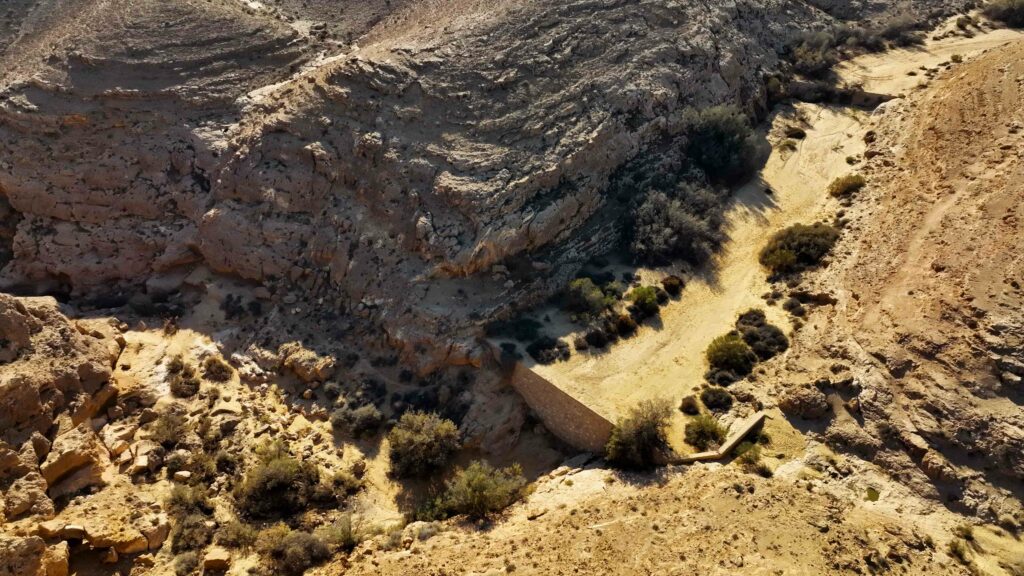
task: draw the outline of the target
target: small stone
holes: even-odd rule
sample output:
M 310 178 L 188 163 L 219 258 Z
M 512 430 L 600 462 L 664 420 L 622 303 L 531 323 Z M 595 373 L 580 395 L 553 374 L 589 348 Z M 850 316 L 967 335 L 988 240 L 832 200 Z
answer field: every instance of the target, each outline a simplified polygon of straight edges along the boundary
M 183 483 L 187 483 L 191 479 L 192 475 L 191 471 L 184 470 L 180 470 L 174 473 L 173 478 L 175 482 Z

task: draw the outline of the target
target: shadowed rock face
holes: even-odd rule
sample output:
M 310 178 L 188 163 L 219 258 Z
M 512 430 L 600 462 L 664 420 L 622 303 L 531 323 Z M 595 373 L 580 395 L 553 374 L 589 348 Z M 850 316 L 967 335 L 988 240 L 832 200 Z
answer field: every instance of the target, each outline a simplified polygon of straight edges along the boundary
M 497 9 L 466 1 L 434 3 L 312 3 L 303 21 L 294 2 L 263 11 L 228 1 L 73 2 L 57 0 L 12 8 L 21 33 L 3 54 L 8 66 L 0 102 L 0 190 L 17 215 L 11 262 L 2 270 L 5 284 L 92 293 L 115 284 L 136 285 L 198 264 L 272 287 L 292 286 L 332 307 L 357 311 L 383 324 L 394 343 L 410 346 L 434 342 L 438 332 L 465 336 L 465 328 L 513 301 L 530 301 L 551 292 L 587 258 L 615 243 L 624 207 L 607 198 L 609 179 L 631 161 L 652 154 L 676 157 L 683 109 L 731 102 L 756 112 L 764 108 L 763 74 L 777 67 L 777 52 L 794 33 L 827 23 L 830 17 L 805 2 L 786 0 L 728 3 L 626 2 L 510 2 Z M 512 281 L 490 279 L 493 264 L 520 262 Z M 316 24 L 339 13 L 353 15 L 344 29 Z M 88 16 L 71 23 L 58 16 L 71 8 Z M 361 37 L 359 49 L 334 41 Z M 427 18 L 433 28 L 410 25 Z

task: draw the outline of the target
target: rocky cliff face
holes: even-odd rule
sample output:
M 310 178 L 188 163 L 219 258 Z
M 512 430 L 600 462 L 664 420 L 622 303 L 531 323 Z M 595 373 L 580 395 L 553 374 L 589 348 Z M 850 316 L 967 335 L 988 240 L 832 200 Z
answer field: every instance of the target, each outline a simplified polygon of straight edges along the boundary
M 515 301 L 537 299 L 557 288 L 588 258 L 615 243 L 624 208 L 607 197 L 609 179 L 635 159 L 678 151 L 682 110 L 730 101 L 755 112 L 764 108 L 764 75 L 778 67 L 777 53 L 796 32 L 830 22 L 832 17 L 806 1 L 768 0 L 717 3 L 596 1 L 507 3 L 497 8 L 459 0 L 432 4 L 309 6 L 312 23 L 297 19 L 291 3 L 272 9 L 185 0 L 132 4 L 53 0 L 11 10 L 21 33 L 3 54 L 8 65 L 0 100 L 0 194 L 11 206 L 9 260 L 2 273 L 5 286 L 86 294 L 110 291 L 113 285 L 152 290 L 185 269 L 201 265 L 269 287 L 282 297 L 289 289 L 332 310 L 358 313 L 384 326 L 391 341 L 407 349 L 446 347 L 435 334 L 467 337 L 469 327 Z M 336 9 L 352 11 L 348 29 L 336 29 L 314 22 Z M 72 25 L 58 16 L 59 8 L 73 6 L 89 16 Z M 366 44 L 346 45 L 342 40 L 362 35 Z M 874 4 L 857 9 L 875 14 Z

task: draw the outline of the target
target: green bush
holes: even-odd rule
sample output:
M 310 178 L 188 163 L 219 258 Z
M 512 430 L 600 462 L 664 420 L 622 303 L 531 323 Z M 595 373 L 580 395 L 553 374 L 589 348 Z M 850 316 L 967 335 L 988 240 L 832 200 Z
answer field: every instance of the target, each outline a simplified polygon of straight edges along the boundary
M 323 562 L 330 558 L 330 551 L 326 543 L 318 537 L 307 532 L 290 530 L 283 526 L 275 526 L 261 533 L 258 544 L 259 551 L 279 573 L 289 576 L 299 576 L 310 568 Z
M 749 119 L 739 108 L 732 106 L 718 106 L 704 109 L 698 112 L 689 111 L 686 116 L 688 127 L 688 155 L 712 180 L 737 181 L 747 176 L 752 171 L 754 151 L 751 139 L 753 133 Z
M 175 556 L 173 562 L 174 571 L 177 576 L 187 576 L 195 572 L 199 566 L 199 555 L 195 552 L 190 551 L 188 552 L 184 552 Z
M 565 295 L 565 306 L 569 311 L 591 316 L 596 316 L 613 304 L 615 300 L 607 295 L 589 278 L 579 278 L 570 282 Z
M 831 197 L 841 198 L 851 195 L 863 188 L 867 183 L 866 179 L 859 174 L 850 174 L 835 179 L 828 187 L 828 192 Z
M 647 468 L 656 465 L 669 450 L 667 433 L 672 413 L 671 406 L 667 400 L 649 400 L 641 402 L 630 410 L 627 416 L 619 420 L 613 428 L 605 450 L 607 460 L 615 466 L 626 468 Z
M 820 223 L 810 225 L 797 224 L 776 233 L 760 253 L 759 261 L 775 273 L 785 273 L 798 271 L 805 268 L 816 266 L 832 248 L 838 239 L 840 233 L 831 226 Z
M 459 432 L 454 423 L 435 414 L 414 411 L 403 414 L 398 423 L 388 434 L 390 456 L 392 473 L 398 477 L 421 476 L 443 467 L 460 447 Z
M 749 375 L 758 358 L 749 346 L 738 334 L 731 333 L 719 337 L 712 341 L 706 352 L 706 357 L 712 370 L 724 370 L 742 376 Z
M 216 533 L 216 542 L 221 546 L 232 549 L 248 549 L 255 545 L 258 535 L 258 530 L 252 526 L 236 520 L 227 523 L 221 526 Z
M 215 356 L 208 356 L 203 363 L 204 377 L 211 381 L 220 382 L 226 382 L 230 380 L 234 372 L 231 366 L 226 362 L 220 358 Z
M 177 553 L 200 550 L 211 542 L 213 531 L 207 524 L 208 517 L 198 514 L 190 514 L 179 519 L 175 524 L 170 535 L 172 552 Z
M 351 436 L 358 439 L 374 435 L 383 423 L 384 419 L 382 414 L 374 404 L 366 404 L 353 410 L 347 406 L 335 410 L 331 416 L 331 424 L 336 429 L 343 430 Z
M 634 289 L 629 293 L 628 298 L 637 308 L 640 312 L 642 317 L 648 317 L 658 314 L 660 307 L 658 301 L 658 293 L 654 286 L 642 286 Z
M 446 517 L 464 514 L 474 519 L 481 519 L 506 508 L 522 496 L 526 483 L 519 465 L 498 469 L 483 461 L 474 461 L 466 469 L 459 469 L 451 479 L 447 481 L 444 493 L 432 503 L 431 509 L 427 513 L 427 518 Z
M 704 414 L 696 417 L 686 424 L 684 434 L 685 441 L 689 444 L 699 449 L 704 450 L 721 445 L 726 440 L 726 431 L 713 416 Z
M 984 11 L 987 17 L 1001 21 L 1010 26 L 1015 27 L 1024 27 L 1024 0 L 993 0 L 985 6 Z
M 282 445 L 273 445 L 264 449 L 260 455 L 260 462 L 247 472 L 242 481 L 235 490 L 235 499 L 240 509 L 249 516 L 255 518 L 274 518 L 287 516 L 304 510 L 312 499 L 320 479 L 319 471 L 315 465 L 309 462 L 302 462 L 290 456 Z
M 702 403 L 709 409 L 715 411 L 727 411 L 732 407 L 733 401 L 732 395 L 726 390 L 720 387 L 710 387 L 704 389 L 700 395 Z

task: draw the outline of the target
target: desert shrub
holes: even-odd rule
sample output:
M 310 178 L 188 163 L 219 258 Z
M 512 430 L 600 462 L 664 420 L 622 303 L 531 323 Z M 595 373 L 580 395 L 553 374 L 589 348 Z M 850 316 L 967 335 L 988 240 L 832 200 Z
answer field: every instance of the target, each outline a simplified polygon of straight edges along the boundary
M 784 310 L 797 317 L 801 317 L 805 315 L 806 311 L 799 299 L 790 296 L 782 305 Z
M 258 530 L 252 526 L 236 520 L 237 521 L 231 521 L 219 527 L 216 534 L 216 543 L 224 547 L 232 549 L 247 549 L 252 547 L 256 543 L 258 535 Z
M 613 465 L 626 468 L 647 468 L 653 466 L 668 450 L 667 432 L 672 412 L 671 406 L 667 400 L 649 400 L 641 402 L 630 410 L 627 416 L 619 420 L 613 428 L 606 449 L 606 458 Z
M 274 518 L 287 516 L 302 511 L 310 502 L 319 483 L 320 478 L 319 471 L 315 465 L 309 462 L 302 462 L 292 457 L 279 445 L 263 451 L 260 455 L 260 462 L 247 472 L 241 483 L 236 487 L 234 496 L 239 508 L 251 518 Z
M 388 434 L 390 456 L 392 473 L 398 477 L 403 477 L 424 475 L 440 468 L 445 465 L 460 447 L 459 431 L 453 422 L 437 415 L 414 411 L 403 413 L 397 424 Z
M 776 233 L 762 250 L 759 257 L 760 263 L 776 273 L 792 272 L 817 265 L 830 250 L 838 239 L 839 233 L 834 227 L 820 223 L 810 225 L 797 224 Z
M 214 464 L 217 471 L 221 473 L 232 474 L 236 471 L 239 465 L 239 457 L 236 455 L 224 450 L 219 450 L 214 457 Z
M 351 516 L 351 514 L 347 513 L 333 523 L 317 528 L 314 534 L 332 551 L 350 551 L 358 544 L 358 540 L 353 530 Z
M 186 417 L 182 412 L 174 407 L 170 407 L 159 413 L 157 418 L 152 424 L 150 431 L 150 439 L 169 449 L 174 447 L 183 439 L 186 434 Z
M 325 481 L 327 489 L 336 501 L 342 501 L 349 496 L 358 492 L 364 487 L 364 481 L 351 470 L 339 470 L 335 472 Z
M 629 293 L 628 298 L 638 309 L 643 317 L 647 317 L 655 315 L 659 313 L 658 293 L 654 286 L 643 286 L 636 288 Z
M 519 465 L 498 469 L 483 461 L 474 461 L 466 469 L 459 469 L 451 479 L 446 482 L 445 490 L 439 499 L 434 502 L 429 516 L 441 517 L 465 514 L 474 519 L 480 519 L 505 509 L 522 496 L 526 483 Z
M 627 337 L 635 333 L 638 328 L 638 324 L 632 316 L 628 314 L 618 314 L 615 318 L 614 322 L 617 333 L 624 337 Z
M 175 451 L 166 457 L 164 461 L 164 466 L 167 473 L 168 477 L 172 477 L 177 471 L 185 470 L 189 463 L 189 457 L 187 453 Z
M 564 341 L 547 336 L 542 336 L 527 346 L 526 350 L 538 363 L 545 364 L 549 364 L 569 358 L 570 352 L 568 344 Z
M 167 361 L 166 365 L 167 373 L 170 374 L 177 374 L 182 372 L 185 367 L 185 363 L 181 355 L 175 355 Z
M 199 566 L 199 557 L 196 552 L 188 551 L 175 556 L 173 562 L 173 566 L 176 576 L 187 576 L 195 572 Z
M 683 398 L 680 404 L 680 411 L 688 415 L 696 415 L 700 413 L 700 405 L 696 397 L 692 395 L 690 395 Z
M 849 174 L 835 179 L 828 187 L 828 194 L 833 197 L 840 198 L 851 195 L 863 188 L 867 183 L 866 179 L 861 174 Z
M 680 295 L 685 284 L 681 278 L 671 274 L 662 280 L 662 286 L 667 293 L 672 296 L 676 296 Z
M 601 348 L 605 347 L 610 342 L 607 333 L 602 328 L 598 327 L 588 330 L 584 337 L 584 341 L 588 347 Z
M 706 357 L 713 371 L 718 370 L 727 371 L 742 376 L 749 374 L 757 360 L 756 356 L 749 346 L 738 334 L 731 333 L 719 337 L 712 341 L 706 352 Z
M 720 387 L 711 387 L 703 389 L 700 396 L 702 402 L 708 409 L 718 411 L 718 410 L 725 411 L 729 410 L 732 406 L 733 402 L 733 397 L 728 391 Z
M 195 369 L 192 365 L 185 364 L 180 371 L 168 373 L 168 382 L 171 393 L 176 397 L 181 398 L 189 398 L 197 394 L 200 388 L 200 381 L 196 374 Z
M 1024 0 L 993 0 L 985 6 L 984 11 L 985 15 L 992 19 L 1001 21 L 1010 26 L 1015 27 L 1024 27 Z
M 565 294 L 565 306 L 569 311 L 590 316 L 599 314 L 613 303 L 614 299 L 605 294 L 590 278 L 579 278 L 570 282 Z
M 605 296 L 611 299 L 620 300 L 625 293 L 627 288 L 623 283 L 617 280 L 610 280 L 602 285 L 601 289 Z
M 773 475 L 772 470 L 763 462 L 761 449 L 759 445 L 749 442 L 743 442 L 735 449 L 736 459 L 737 463 L 747 472 L 757 474 L 767 478 Z
M 203 362 L 204 377 L 211 381 L 220 382 L 226 382 L 230 380 L 234 371 L 228 363 L 216 356 L 209 356 Z
M 740 331 L 743 339 L 760 360 L 767 360 L 788 349 L 788 340 L 782 330 L 775 326 L 770 324 L 764 324 L 760 326 L 755 326 L 741 327 Z
M 492 322 L 486 326 L 485 331 L 488 337 L 508 337 L 521 342 L 529 342 L 537 338 L 542 324 L 531 318 L 522 317 L 511 320 L 504 320 Z
M 752 131 L 749 119 L 739 108 L 732 106 L 716 106 L 696 112 L 690 110 L 686 116 L 689 136 L 687 154 L 711 179 L 727 181 L 736 181 L 748 175 L 753 165 L 752 160 L 754 153 L 751 141 Z
M 823 78 L 838 60 L 838 55 L 835 49 L 838 39 L 830 32 L 820 31 L 807 33 L 799 37 L 791 48 L 790 58 L 796 71 L 812 78 Z
M 210 514 L 213 510 L 213 506 L 209 499 L 206 489 L 201 486 L 191 486 L 175 485 L 172 489 L 165 502 L 165 508 L 171 516 L 178 517 L 200 514 Z
M 684 434 L 685 441 L 689 444 L 699 449 L 703 450 L 721 445 L 725 441 L 726 435 L 726 431 L 713 416 L 704 414 L 696 417 L 686 424 Z
M 323 391 L 326 398 L 333 401 L 338 399 L 341 395 L 342 391 L 342 386 L 337 382 L 331 381 L 326 383 L 323 387 Z
M 377 432 L 384 420 L 383 415 L 374 404 L 366 404 L 354 409 L 344 406 L 334 411 L 331 416 L 331 423 L 334 428 L 345 432 L 355 438 L 362 438 L 371 436 Z
M 661 191 L 648 192 L 633 213 L 633 225 L 630 251 L 639 260 L 654 264 L 665 264 L 677 259 L 699 264 L 707 261 L 721 241 L 718 218 L 707 218 L 688 207 L 681 197 L 672 197 Z
M 286 527 L 274 527 L 261 534 L 257 544 L 260 552 L 279 573 L 289 576 L 299 576 L 312 567 L 325 561 L 330 558 L 330 551 L 326 543 L 320 538 L 307 532 L 290 530 Z
M 949 555 L 958 561 L 962 564 L 967 565 L 971 564 L 967 544 L 963 539 L 955 538 L 949 542 L 948 549 Z
M 908 46 L 922 43 L 922 40 L 916 32 L 922 26 L 921 22 L 909 16 L 895 18 L 887 23 L 875 33 L 897 46 Z
M 766 325 L 767 319 L 763 310 L 751 308 L 739 315 L 736 322 L 737 329 L 741 330 L 752 328 L 757 328 Z
M 208 517 L 198 514 L 189 514 L 177 520 L 170 534 L 172 552 L 177 553 L 199 550 L 209 544 L 213 535 L 213 530 L 207 525 Z

